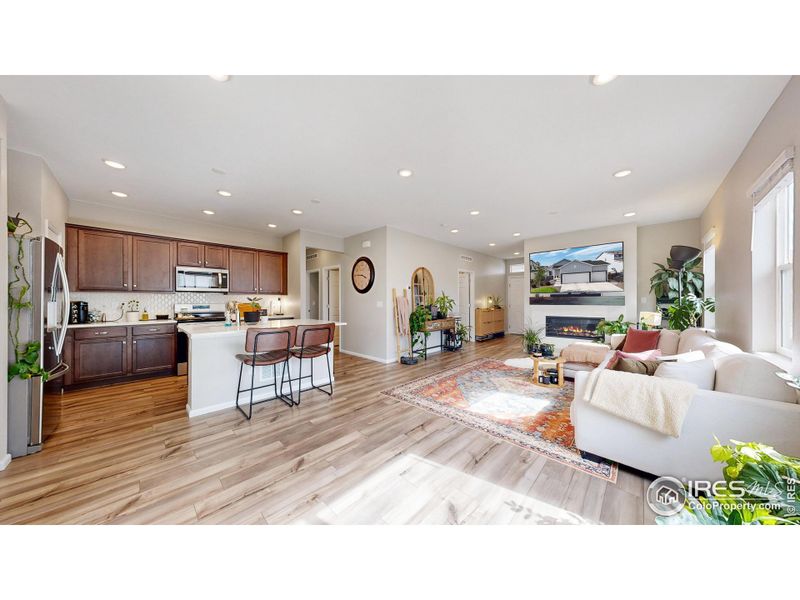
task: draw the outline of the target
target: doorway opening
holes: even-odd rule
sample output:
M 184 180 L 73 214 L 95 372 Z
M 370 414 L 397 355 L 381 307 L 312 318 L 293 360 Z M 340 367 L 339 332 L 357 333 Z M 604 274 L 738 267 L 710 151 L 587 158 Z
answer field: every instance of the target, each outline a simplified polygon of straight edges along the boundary
M 316 320 L 320 318 L 321 293 L 320 284 L 320 271 L 317 269 L 306 272 L 308 280 L 307 285 L 307 296 L 308 300 L 307 305 L 307 318 Z
M 507 298 L 506 302 L 507 314 L 507 332 L 511 334 L 522 334 L 524 323 L 524 302 L 526 289 L 524 275 L 520 274 L 509 274 L 507 278 Z
M 337 322 L 341 320 L 341 296 L 340 273 L 340 265 L 332 267 L 326 267 L 322 269 L 323 277 L 323 319 L 330 322 Z M 336 327 L 334 334 L 334 346 L 339 346 L 339 336 L 340 328 Z

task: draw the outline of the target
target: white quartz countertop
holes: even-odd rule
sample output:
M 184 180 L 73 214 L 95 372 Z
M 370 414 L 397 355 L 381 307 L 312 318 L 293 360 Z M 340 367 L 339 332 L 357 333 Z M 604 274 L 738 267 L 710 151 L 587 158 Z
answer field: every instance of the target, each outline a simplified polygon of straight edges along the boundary
M 227 326 L 223 323 L 216 322 L 208 323 L 198 323 L 180 324 L 177 329 L 184 333 L 190 338 L 199 337 L 242 334 L 242 337 L 249 328 L 277 328 L 306 325 L 322 325 L 330 322 L 329 321 L 308 319 L 288 319 L 284 320 L 271 320 L 267 322 L 260 322 L 251 324 L 247 324 L 243 322 L 238 325 L 233 325 Z M 341 327 L 348 323 L 342 322 L 336 322 L 335 325 Z
M 81 324 L 68 324 L 68 329 L 90 328 L 101 327 L 127 326 L 148 325 L 173 324 L 177 323 L 177 321 L 173 319 L 150 319 L 143 321 L 134 321 L 132 322 L 123 320 L 111 322 L 96 322 Z

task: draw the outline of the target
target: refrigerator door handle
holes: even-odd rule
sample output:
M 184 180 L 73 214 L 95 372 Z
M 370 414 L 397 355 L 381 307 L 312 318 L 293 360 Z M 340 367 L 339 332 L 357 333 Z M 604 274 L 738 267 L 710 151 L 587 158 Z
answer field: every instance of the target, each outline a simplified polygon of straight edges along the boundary
M 64 303 L 62 319 L 58 337 L 55 341 L 55 349 L 56 355 L 60 357 L 63 349 L 67 332 L 67 326 L 69 317 L 70 305 L 70 296 L 69 285 L 66 272 L 63 255 L 59 252 L 56 256 L 56 269 L 54 273 L 54 280 L 57 273 L 61 278 L 64 297 Z M 55 299 L 57 288 L 54 281 L 52 288 L 52 297 Z

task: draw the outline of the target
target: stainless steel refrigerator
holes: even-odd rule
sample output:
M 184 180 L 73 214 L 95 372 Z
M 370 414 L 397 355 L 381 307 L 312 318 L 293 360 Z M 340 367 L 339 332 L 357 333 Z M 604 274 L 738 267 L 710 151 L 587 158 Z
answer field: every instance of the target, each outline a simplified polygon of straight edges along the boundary
M 13 458 L 42 450 L 42 445 L 57 427 L 61 417 L 61 404 L 63 389 L 63 376 L 70 367 L 64 362 L 63 351 L 67 328 L 70 300 L 63 251 L 57 243 L 47 238 L 29 238 L 23 242 L 24 262 L 31 286 L 29 294 L 33 309 L 21 312 L 19 342 L 40 341 L 39 359 L 42 367 L 50 373 L 47 381 L 43 382 L 41 376 L 23 380 L 15 377 L 9 384 L 8 432 L 9 450 Z M 17 244 L 9 239 L 9 250 L 16 254 Z M 10 347 L 10 356 L 13 361 L 14 351 Z M 9 277 L 14 278 L 13 267 Z

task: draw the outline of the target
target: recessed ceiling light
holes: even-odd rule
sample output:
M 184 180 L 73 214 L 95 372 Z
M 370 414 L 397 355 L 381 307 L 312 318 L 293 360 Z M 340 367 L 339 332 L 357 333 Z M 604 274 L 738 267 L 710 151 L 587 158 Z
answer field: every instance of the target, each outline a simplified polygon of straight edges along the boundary
M 113 160 L 107 159 L 102 159 L 104 164 L 105 164 L 110 167 L 116 169 L 125 169 L 126 167 L 125 165 L 119 162 Z
M 451 229 L 450 232 L 454 234 L 459 232 L 459 229 Z
M 218 195 L 225 197 L 231 197 L 232 195 L 232 193 L 228 191 L 224 190 L 217 190 Z
M 398 170 L 398 175 L 402 177 L 410 177 L 413 175 L 413 171 L 409 169 L 402 169 Z
M 127 198 L 128 196 L 128 194 L 122 192 L 116 191 L 111 191 L 111 194 L 117 197 L 122 198 Z
M 302 215 L 303 213 L 304 212 L 300 209 L 292 209 L 291 212 L 296 215 Z
M 611 82 L 616 79 L 619 75 L 594 75 L 592 78 L 592 84 L 596 86 L 600 86 L 605 85 Z
M 514 252 L 515 257 L 516 255 L 520 255 L 520 252 Z
M 270 223 L 267 226 L 270 228 L 276 228 L 277 226 L 276 224 Z
M 518 232 L 514 232 L 516 233 L 513 233 L 513 237 L 518 237 L 522 234 Z
M 229 81 L 231 76 L 229 75 L 209 75 L 209 77 L 215 81 L 224 83 L 225 82 Z
M 214 215 L 215 213 L 214 211 L 205 209 L 207 210 L 203 210 L 202 212 L 207 215 Z
M 476 216 L 480 214 L 480 211 L 478 210 L 473 210 L 468 213 L 472 216 Z
M 313 199 L 312 198 L 311 203 L 315 204 L 319 204 L 322 202 L 318 199 Z
M 492 247 L 496 246 L 496 243 L 493 242 L 488 244 L 490 245 L 488 246 Z
M 624 169 L 613 173 L 613 176 L 617 178 L 622 178 L 626 177 L 632 173 L 632 171 L 628 169 Z
M 226 174 L 224 170 L 217 168 L 211 168 L 211 171 L 216 174 L 220 175 L 224 175 Z
M 632 217 L 636 215 L 636 212 L 628 212 L 623 215 L 625 217 Z

